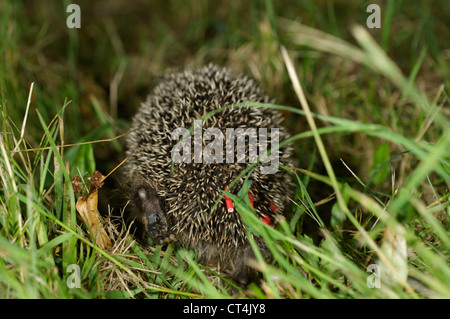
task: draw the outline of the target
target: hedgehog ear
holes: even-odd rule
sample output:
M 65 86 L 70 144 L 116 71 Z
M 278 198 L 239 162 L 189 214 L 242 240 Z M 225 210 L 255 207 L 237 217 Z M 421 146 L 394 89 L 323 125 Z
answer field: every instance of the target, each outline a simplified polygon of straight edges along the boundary
M 148 197 L 147 191 L 145 187 L 144 188 L 143 186 L 139 188 L 137 192 L 137 197 L 138 195 L 139 199 L 143 201 L 147 199 Z
M 149 203 L 152 203 L 156 201 L 160 201 L 158 196 L 156 192 L 150 185 L 147 185 L 143 184 L 145 185 L 140 185 L 136 190 L 134 194 L 134 197 L 137 203 L 141 205 L 145 205 Z
M 136 190 L 134 194 L 134 198 L 137 203 L 139 203 L 139 205 L 146 205 L 144 204 L 152 200 L 152 193 L 148 186 L 144 185 L 140 185 Z

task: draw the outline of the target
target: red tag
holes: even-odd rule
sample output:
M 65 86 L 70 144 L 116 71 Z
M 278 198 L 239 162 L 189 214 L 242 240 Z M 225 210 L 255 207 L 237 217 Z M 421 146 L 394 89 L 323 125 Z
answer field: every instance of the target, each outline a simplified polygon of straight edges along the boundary
M 252 208 L 254 208 L 253 195 L 250 193 L 248 193 L 249 200 L 251 204 Z
M 260 220 L 266 224 L 270 226 L 274 225 L 273 224 L 271 220 L 267 214 L 263 213 L 262 212 L 262 216 L 260 216 Z
M 230 198 L 226 195 L 224 195 L 226 204 L 227 211 L 231 213 L 234 212 L 234 206 L 232 201 L 231 198 Z M 228 189 L 227 188 L 225 185 L 224 190 Z
M 234 205 L 232 199 L 230 198 L 226 195 L 225 196 L 224 194 L 227 211 L 231 213 L 234 212 Z M 269 216 L 265 213 L 261 213 L 260 220 L 266 224 L 272 227 L 273 223 Z M 269 204 L 272 211 L 273 212 L 277 212 L 278 208 L 275 204 L 270 202 L 266 199 L 266 200 Z M 248 197 L 252 208 L 254 208 L 254 204 L 253 195 L 250 193 L 248 193 Z M 225 185 L 224 190 L 228 189 Z

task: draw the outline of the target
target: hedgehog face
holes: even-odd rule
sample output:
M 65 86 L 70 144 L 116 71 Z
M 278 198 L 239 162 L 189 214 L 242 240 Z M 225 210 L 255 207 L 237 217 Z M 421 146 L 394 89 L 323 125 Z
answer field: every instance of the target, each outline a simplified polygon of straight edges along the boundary
M 165 210 L 159 197 L 154 189 L 147 185 L 142 185 L 137 188 L 133 198 L 138 211 L 138 216 L 140 216 L 140 220 L 146 232 L 156 244 L 161 244 L 175 240 L 173 236 L 168 229 Z

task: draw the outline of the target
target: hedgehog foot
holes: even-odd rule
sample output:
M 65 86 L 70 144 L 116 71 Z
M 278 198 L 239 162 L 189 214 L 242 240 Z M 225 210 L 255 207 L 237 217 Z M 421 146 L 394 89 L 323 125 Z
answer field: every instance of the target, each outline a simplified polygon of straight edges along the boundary
M 236 258 L 234 270 L 232 276 L 233 281 L 241 287 L 245 287 L 252 282 L 256 282 L 259 278 L 261 274 L 253 268 L 248 265 L 249 260 L 255 260 L 256 258 L 254 252 L 249 244 L 242 249 Z

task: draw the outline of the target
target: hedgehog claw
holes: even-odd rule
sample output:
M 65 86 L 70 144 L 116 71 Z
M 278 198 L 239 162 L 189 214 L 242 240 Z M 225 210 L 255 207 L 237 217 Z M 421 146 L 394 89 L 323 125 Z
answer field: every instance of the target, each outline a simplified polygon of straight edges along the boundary
M 164 237 L 159 238 L 158 244 L 161 245 L 168 244 L 172 242 L 176 241 L 176 240 L 175 236 L 171 233 L 167 233 L 169 234 L 165 234 Z

